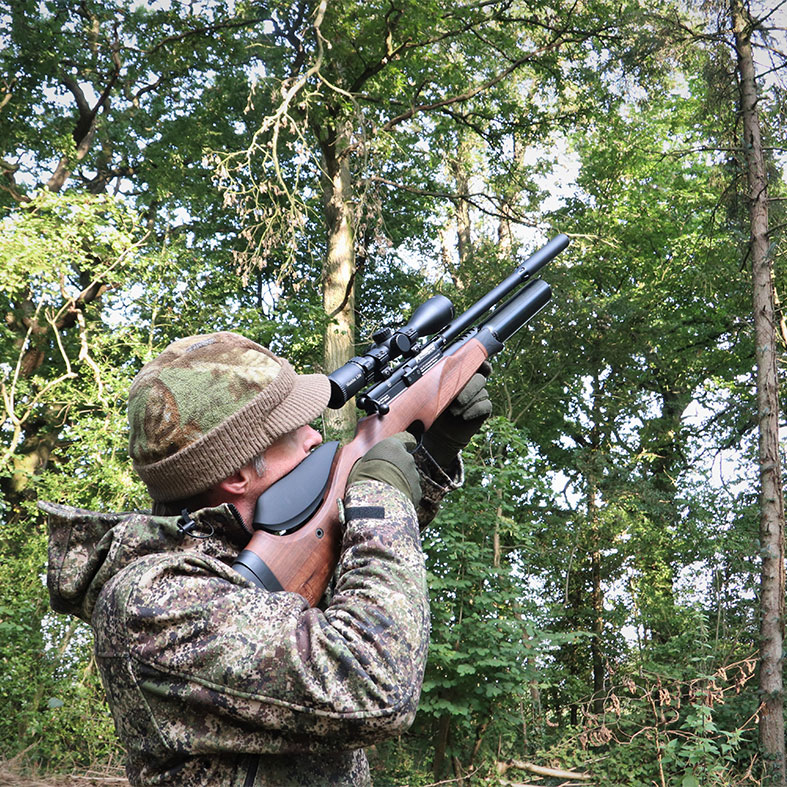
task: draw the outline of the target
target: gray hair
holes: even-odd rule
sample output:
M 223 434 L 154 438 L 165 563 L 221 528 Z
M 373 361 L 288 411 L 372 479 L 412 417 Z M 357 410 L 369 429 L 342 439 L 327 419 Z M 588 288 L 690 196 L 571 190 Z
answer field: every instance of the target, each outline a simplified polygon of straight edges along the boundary
M 263 453 L 259 454 L 252 459 L 251 463 L 258 477 L 261 477 L 264 473 L 266 468 L 265 457 L 264 451 Z
M 185 499 L 166 502 L 152 500 L 152 514 L 155 516 L 178 516 L 184 507 L 193 511 L 204 507 L 203 499 L 204 492 Z M 250 463 L 259 478 L 264 474 L 266 467 L 264 451 L 251 459 Z

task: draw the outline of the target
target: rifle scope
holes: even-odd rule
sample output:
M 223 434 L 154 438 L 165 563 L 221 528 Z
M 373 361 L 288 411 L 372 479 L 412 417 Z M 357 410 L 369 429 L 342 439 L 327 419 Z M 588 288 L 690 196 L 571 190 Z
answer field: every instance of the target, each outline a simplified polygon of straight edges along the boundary
M 334 409 L 340 408 L 362 388 L 388 375 L 387 364 L 396 357 L 410 355 L 419 338 L 429 335 L 443 328 L 453 317 L 453 305 L 447 297 L 438 294 L 430 298 L 418 307 L 407 324 L 403 327 L 395 331 L 390 328 L 379 329 L 373 336 L 374 343 L 364 355 L 355 357 L 329 375 L 331 394 L 328 406 Z
M 418 351 L 417 340 L 439 330 L 439 346 L 444 347 L 465 332 L 520 285 L 529 284 L 495 310 L 482 326 L 487 326 L 484 336 L 490 344 L 504 341 L 546 304 L 550 297 L 548 285 L 542 282 L 529 282 L 533 275 L 553 259 L 569 245 L 569 238 L 564 234 L 559 234 L 517 267 L 512 273 L 459 316 L 453 319 L 453 307 L 449 299 L 440 295 L 434 296 L 418 307 L 406 326 L 396 331 L 385 328 L 373 334 L 374 343 L 364 355 L 355 357 L 329 375 L 331 387 L 330 408 L 338 409 L 364 387 L 373 384 L 381 384 L 392 375 L 387 363 L 400 356 L 413 357 Z
M 551 287 L 540 278 L 527 283 L 505 303 L 499 306 L 478 326 L 471 329 L 462 337 L 447 347 L 443 339 L 444 332 L 435 337 L 415 358 L 400 365 L 388 376 L 363 393 L 358 400 L 358 405 L 369 413 L 384 415 L 389 411 L 391 402 L 404 390 L 420 378 L 443 354 L 450 355 L 460 349 L 465 342 L 474 339 L 482 344 L 490 357 L 502 350 L 505 342 L 522 327 L 550 301 Z

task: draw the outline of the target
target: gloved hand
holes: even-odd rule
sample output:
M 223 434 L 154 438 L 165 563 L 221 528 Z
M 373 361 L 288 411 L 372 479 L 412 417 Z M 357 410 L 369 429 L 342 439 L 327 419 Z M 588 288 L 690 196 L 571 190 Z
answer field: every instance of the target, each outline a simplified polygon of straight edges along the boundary
M 441 467 L 448 468 L 462 450 L 469 442 L 492 412 L 492 405 L 486 387 L 486 380 L 492 368 L 486 361 L 448 407 L 435 421 L 431 428 L 425 432 L 422 439 L 423 447 Z
M 403 492 L 417 506 L 422 496 L 420 478 L 411 452 L 416 449 L 417 441 L 410 433 L 403 432 L 383 440 L 376 444 L 360 459 L 355 464 L 349 473 L 347 485 L 363 480 L 372 480 L 387 483 Z

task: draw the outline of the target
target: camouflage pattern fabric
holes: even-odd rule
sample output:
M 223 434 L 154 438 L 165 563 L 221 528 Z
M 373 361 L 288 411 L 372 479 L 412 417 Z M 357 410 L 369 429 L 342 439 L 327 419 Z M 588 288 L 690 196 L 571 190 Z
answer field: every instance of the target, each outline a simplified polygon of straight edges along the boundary
M 368 762 L 360 747 L 403 733 L 411 724 L 417 708 L 427 652 L 429 617 L 424 564 L 416 512 L 406 496 L 386 484 L 366 480 L 350 487 L 345 498 L 347 521 L 335 589 L 325 609 L 310 608 L 298 594 L 260 591 L 231 569 L 232 561 L 249 539 L 232 505 L 192 512 L 200 539 L 182 535 L 175 518 L 136 514 L 102 514 L 44 503 L 51 529 L 48 583 L 53 608 L 89 621 L 95 630 L 97 659 L 117 730 L 128 752 L 127 772 L 132 785 L 244 785 L 251 756 L 260 755 L 254 785 L 370 785 Z M 448 489 L 437 480 L 425 499 L 431 508 Z
M 278 361 L 253 342 L 239 337 L 234 343 L 215 341 L 226 334 L 192 336 L 175 342 L 153 361 L 148 363 L 134 380 L 129 400 L 129 420 L 134 438 L 132 445 L 133 459 L 144 465 L 151 464 L 184 449 L 224 422 L 261 393 L 279 375 L 281 367 Z

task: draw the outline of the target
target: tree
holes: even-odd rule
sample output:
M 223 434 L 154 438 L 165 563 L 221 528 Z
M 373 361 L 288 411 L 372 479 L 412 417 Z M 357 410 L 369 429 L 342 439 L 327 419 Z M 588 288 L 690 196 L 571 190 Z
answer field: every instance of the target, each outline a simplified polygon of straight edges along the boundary
M 136 8 L 96 0 L 78 4 L 13 2 L 0 3 L 0 147 L 1 267 L 0 400 L 0 528 L 2 636 L 3 681 L 0 686 L 2 753 L 8 757 L 27 749 L 32 759 L 84 758 L 113 747 L 109 714 L 93 714 L 101 696 L 84 628 L 70 626 L 51 615 L 41 578 L 46 558 L 46 530 L 34 504 L 39 496 L 89 507 L 144 507 L 144 492 L 131 475 L 125 447 L 125 398 L 137 368 L 174 335 L 237 327 L 269 344 L 272 322 L 254 311 L 254 292 L 242 288 L 231 263 L 231 248 L 239 229 L 210 186 L 212 170 L 204 159 L 213 145 L 225 147 L 243 137 L 250 54 L 246 35 L 255 19 L 215 2 L 196 12 L 187 4 Z M 82 716 L 93 720 L 76 732 L 69 730 Z
M 331 370 L 355 355 L 355 290 L 364 271 L 357 265 L 375 251 L 384 254 L 386 242 L 420 244 L 435 203 L 453 201 L 462 209 L 470 202 L 509 220 L 516 218 L 510 207 L 493 189 L 472 196 L 447 184 L 443 151 L 450 146 L 465 150 L 468 136 L 481 139 L 487 159 L 499 158 L 512 132 L 533 134 L 547 127 L 538 105 L 524 105 L 509 84 L 525 75 L 545 94 L 562 92 L 560 58 L 585 58 L 584 45 L 593 38 L 614 41 L 619 33 L 599 18 L 599 11 L 567 3 L 546 10 L 522 0 L 497 0 L 483 5 L 437 1 L 425 4 L 366 3 L 360 17 L 354 7 L 329 2 L 281 4 L 269 9 L 270 21 L 264 40 L 270 54 L 254 96 L 274 97 L 250 149 L 224 158 L 221 169 L 230 200 L 240 208 L 251 244 L 245 262 L 265 266 L 274 261 L 281 271 L 290 271 L 304 246 L 307 219 L 319 218 L 326 232 L 321 270 L 324 307 L 330 323 L 326 332 L 325 370 Z M 353 430 L 355 411 L 347 406 L 334 424 L 343 433 Z M 403 225 L 399 214 L 411 214 Z
M 741 113 L 743 125 L 742 146 L 745 154 L 751 235 L 750 248 L 752 272 L 754 327 L 757 364 L 757 398 L 759 443 L 758 460 L 760 475 L 760 535 L 762 555 L 760 604 L 760 689 L 763 703 L 759 730 L 769 784 L 787 785 L 787 767 L 785 763 L 783 665 L 785 585 L 784 568 L 784 505 L 782 479 L 783 465 L 779 445 L 779 390 L 776 315 L 768 215 L 768 182 L 758 108 L 758 90 L 751 38 L 757 23 L 742 0 L 732 0 L 730 10 L 737 55 Z
M 205 187 L 212 172 L 201 162 L 209 145 L 238 136 L 235 118 L 241 115 L 248 83 L 243 68 L 247 51 L 241 35 L 255 20 L 233 15 L 215 3 L 202 19 L 172 10 L 137 10 L 96 2 L 68 9 L 57 2 L 40 7 L 14 1 L 2 9 L 2 18 L 8 22 L 8 45 L 3 49 L 2 154 L 2 195 L 9 222 L 21 228 L 38 220 L 49 223 L 37 249 L 9 250 L 17 259 L 16 276 L 2 304 L 6 327 L 4 357 L 14 360 L 15 382 L 28 381 L 32 402 L 59 374 L 63 358 L 54 336 L 90 332 L 100 314 L 100 303 L 110 288 L 121 286 L 134 255 L 94 240 L 102 209 L 111 228 L 123 207 L 109 195 L 118 196 L 139 215 L 128 242 L 147 249 L 168 246 L 162 264 L 171 264 L 173 250 L 187 253 L 186 246 L 215 247 L 215 234 L 232 232 L 231 213 L 218 214 Z M 63 422 L 39 400 L 34 415 L 15 423 L 14 446 L 17 467 L 33 472 L 45 465 Z M 72 232 L 63 234 L 61 247 L 70 242 L 70 249 L 47 261 L 45 242 L 53 242 L 56 220 L 68 226 L 70 209 L 75 211 Z M 18 472 L 14 482 L 2 481 L 10 516 L 22 482 Z M 48 275 L 62 277 L 61 298 L 49 286 Z M 46 193 L 64 195 L 59 209 Z M 201 213 L 211 220 L 190 223 Z M 47 321 L 48 308 L 58 319 Z M 44 276 L 44 288 L 35 276 Z
M 549 271 L 558 307 L 540 318 L 531 343 L 504 372 L 516 413 L 521 413 L 550 473 L 559 469 L 567 500 L 554 496 L 552 511 L 569 510 L 571 514 L 543 529 L 543 560 L 529 567 L 543 577 L 555 610 L 551 625 L 594 632 L 594 638 L 563 646 L 548 682 L 555 690 L 545 694 L 547 706 L 581 705 L 594 712 L 603 733 L 602 702 L 584 704 L 600 688 L 589 668 L 601 658 L 606 672 L 603 699 L 615 688 L 611 674 L 637 665 L 646 670 L 690 670 L 687 652 L 708 660 L 727 658 L 729 642 L 710 653 L 696 628 L 699 612 L 682 587 L 688 567 L 716 560 L 727 524 L 712 507 L 710 489 L 699 494 L 693 476 L 696 460 L 714 449 L 708 445 L 709 429 L 722 415 L 713 393 L 729 389 L 732 395 L 721 406 L 733 408 L 740 424 L 739 380 L 750 368 L 752 357 L 746 342 L 746 281 L 729 273 L 737 267 L 729 217 L 718 207 L 726 182 L 726 160 L 707 153 L 707 132 L 700 123 L 707 91 L 696 61 L 685 57 L 686 84 L 676 74 L 640 86 L 642 98 L 612 101 L 598 122 L 584 127 L 574 138 L 581 168 L 575 193 L 552 220 L 575 238 L 567 258 L 581 261 Z M 620 640 L 624 620 L 640 631 L 639 652 Z M 694 400 L 711 406 L 697 427 L 688 409 Z M 611 597 L 600 605 L 598 576 Z M 748 629 L 738 642 L 745 648 L 751 634 Z M 597 609 L 603 609 L 603 626 L 598 626 Z M 618 600 L 625 582 L 627 602 Z
M 555 302 L 496 359 L 491 384 L 497 417 L 466 452 L 468 481 L 426 536 L 434 604 L 432 656 L 414 734 L 379 748 L 376 781 L 406 783 L 495 771 L 495 761 L 531 757 L 587 766 L 602 783 L 720 781 L 756 754 L 747 722 L 760 703 L 751 688 L 757 504 L 749 489 L 709 480 L 713 453 L 747 445 L 755 426 L 750 294 L 734 243 L 749 236 L 737 190 L 741 173 L 727 37 L 698 33 L 666 4 L 538 5 L 512 0 L 484 4 L 299 2 L 124 5 L 90 0 L 74 7 L 13 1 L 1 5 L 0 145 L 2 364 L 0 595 L 0 735 L 6 756 L 27 748 L 39 762 L 70 762 L 112 750 L 109 718 L 83 713 L 101 702 L 85 632 L 49 615 L 41 575 L 46 537 L 34 511 L 36 497 L 114 508 L 145 504 L 143 491 L 129 472 L 123 437 L 125 390 L 138 367 L 177 334 L 237 329 L 308 366 L 336 366 L 323 353 L 323 332 L 356 342 L 439 290 L 464 309 L 553 229 L 570 233 L 573 245 L 547 272 Z M 570 163 L 555 210 L 543 177 Z M 761 84 L 758 108 L 766 139 L 777 107 Z M 783 197 L 777 161 L 765 150 L 769 197 Z M 771 207 L 771 241 L 778 239 L 780 201 Z M 216 161 L 226 189 L 223 202 L 211 182 Z M 771 247 L 777 278 L 784 259 Z M 763 19 L 749 25 L 756 45 Z M 322 287 L 336 264 L 335 288 Z

